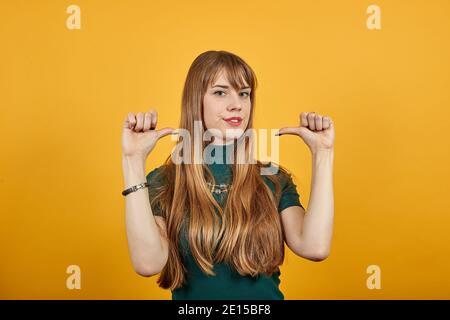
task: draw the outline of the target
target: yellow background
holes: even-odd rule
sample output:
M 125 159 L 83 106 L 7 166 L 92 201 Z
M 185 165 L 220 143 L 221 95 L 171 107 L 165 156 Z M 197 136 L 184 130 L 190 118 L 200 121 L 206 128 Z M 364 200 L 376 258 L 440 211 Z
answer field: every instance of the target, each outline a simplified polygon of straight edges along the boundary
M 159 127 L 178 126 L 182 86 L 189 67 L 196 56 L 207 50 L 228 50 L 244 58 L 256 72 L 260 85 L 257 91 L 256 128 L 278 128 L 297 124 L 300 111 L 313 111 L 333 117 L 336 131 L 334 179 L 335 195 L 335 226 L 331 256 L 319 264 L 297 257 L 290 250 L 282 268 L 281 287 L 286 299 L 337 299 L 450 298 L 450 230 L 449 163 L 450 5 L 449 1 L 376 1 L 381 10 L 382 30 L 368 30 L 366 25 L 368 1 L 94 1 L 10 1 L 1 1 L 0 100 L 0 136 L 1 142 L 0 299 L 171 299 L 170 291 L 160 289 L 156 283 L 157 277 L 145 278 L 134 273 L 128 254 L 124 221 L 123 179 L 121 161 L 121 125 L 126 114 L 155 108 L 159 114 Z M 311 155 L 300 137 L 282 136 L 280 162 L 294 172 L 302 204 L 307 205 L 310 194 Z M 171 150 L 174 142 L 164 137 L 147 160 L 147 171 L 161 164 Z M 65 269 L 72 263 L 81 267 L 81 290 L 67 290 Z M 66 7 L 75 3 L 81 7 L 81 30 L 66 29 Z M 368 290 L 366 267 L 377 264 L 381 269 L 381 290 Z

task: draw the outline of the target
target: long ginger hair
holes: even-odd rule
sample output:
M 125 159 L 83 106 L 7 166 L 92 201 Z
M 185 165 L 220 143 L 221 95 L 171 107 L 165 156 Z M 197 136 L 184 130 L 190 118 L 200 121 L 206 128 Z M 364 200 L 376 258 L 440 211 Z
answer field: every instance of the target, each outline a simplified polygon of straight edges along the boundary
M 224 209 L 219 204 L 212 195 L 206 182 L 215 183 L 214 176 L 205 163 L 183 163 L 175 164 L 170 155 L 166 160 L 160 172 L 164 182 L 158 189 L 150 203 L 159 205 L 166 221 L 169 246 L 168 260 L 157 281 L 160 287 L 172 290 L 182 286 L 186 279 L 186 269 L 178 246 L 184 221 L 188 221 L 187 237 L 192 255 L 201 270 L 208 275 L 214 275 L 213 264 L 219 262 L 226 262 L 240 274 L 255 276 L 261 273 L 269 275 L 278 270 L 284 259 L 284 237 L 279 213 L 277 209 L 281 191 L 280 183 L 275 175 L 266 176 L 274 184 L 275 194 L 271 191 L 261 176 L 261 169 L 267 165 L 259 161 L 232 161 L 232 187 L 229 191 Z M 244 86 L 244 80 L 250 88 L 251 109 L 247 130 L 252 128 L 255 108 L 255 89 L 258 82 L 253 71 L 244 60 L 232 53 L 225 51 L 208 51 L 199 55 L 193 62 L 188 72 L 183 91 L 181 115 L 179 127 L 187 130 L 194 138 L 194 121 L 203 121 L 203 99 L 209 84 L 213 83 L 221 70 L 225 70 L 231 85 L 237 90 Z M 244 143 L 240 138 L 234 146 L 234 159 L 243 159 L 243 155 L 237 152 L 237 144 Z M 192 143 L 191 154 L 197 159 L 202 159 Z M 277 165 L 280 171 L 288 173 L 284 167 Z M 249 154 L 249 145 L 245 144 L 245 153 Z M 203 149 L 207 146 L 207 142 L 201 141 Z

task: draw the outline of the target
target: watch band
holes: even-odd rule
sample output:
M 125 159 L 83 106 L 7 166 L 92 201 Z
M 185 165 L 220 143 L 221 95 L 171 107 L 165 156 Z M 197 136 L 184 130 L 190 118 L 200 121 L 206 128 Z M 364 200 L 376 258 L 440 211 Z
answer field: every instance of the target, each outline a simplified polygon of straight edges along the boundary
M 142 188 L 149 187 L 149 184 L 146 182 L 139 184 L 131 187 L 123 191 L 122 190 L 122 195 L 125 196 Z

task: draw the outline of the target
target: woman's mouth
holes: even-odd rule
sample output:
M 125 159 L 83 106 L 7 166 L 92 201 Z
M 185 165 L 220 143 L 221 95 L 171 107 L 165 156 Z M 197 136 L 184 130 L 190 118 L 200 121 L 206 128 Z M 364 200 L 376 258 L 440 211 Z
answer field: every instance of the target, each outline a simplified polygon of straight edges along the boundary
M 232 117 L 228 118 L 225 118 L 224 121 L 228 123 L 230 125 L 236 127 L 236 126 L 240 126 L 243 120 L 241 117 Z

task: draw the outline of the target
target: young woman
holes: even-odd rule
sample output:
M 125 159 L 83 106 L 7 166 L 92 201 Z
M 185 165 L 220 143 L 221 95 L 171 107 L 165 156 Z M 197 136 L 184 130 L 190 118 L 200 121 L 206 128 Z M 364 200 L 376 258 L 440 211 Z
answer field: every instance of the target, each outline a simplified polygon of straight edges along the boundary
M 183 92 L 180 127 L 191 136 L 177 137 L 180 143 L 195 140 L 201 148 L 192 143 L 182 149 L 183 161 L 174 161 L 174 151 L 163 164 L 145 175 L 146 159 L 160 138 L 177 132 L 172 128 L 156 129 L 158 119 L 156 111 L 129 113 L 124 122 L 122 140 L 126 211 L 126 230 L 132 264 L 136 272 L 144 277 L 161 273 L 158 282 L 160 287 L 172 290 L 172 299 L 285 299 L 279 288 L 280 266 L 284 259 L 284 242 L 297 255 L 313 261 L 322 261 L 329 255 L 332 236 L 334 208 L 332 168 L 334 151 L 334 128 L 332 118 L 311 112 L 301 112 L 298 127 L 286 127 L 279 130 L 279 135 L 288 134 L 300 136 L 312 153 L 312 185 L 308 209 L 302 206 L 290 173 L 282 166 L 271 163 L 275 174 L 262 174 L 267 165 L 251 157 L 251 146 L 245 143 L 245 132 L 252 129 L 255 110 L 256 75 L 243 59 L 227 51 L 207 51 L 198 56 L 189 69 Z M 197 140 L 195 123 L 210 134 L 211 141 Z

